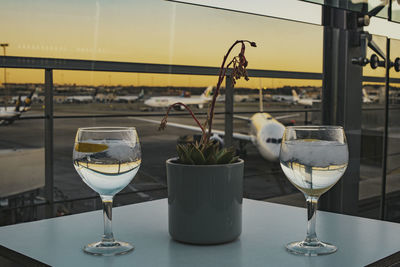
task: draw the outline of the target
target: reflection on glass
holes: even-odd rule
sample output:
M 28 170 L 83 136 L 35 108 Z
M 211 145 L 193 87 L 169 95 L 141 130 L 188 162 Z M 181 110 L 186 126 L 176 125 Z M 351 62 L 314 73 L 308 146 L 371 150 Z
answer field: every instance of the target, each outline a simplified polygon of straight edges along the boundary
M 385 1 L 377 0 L 341 0 L 337 1 L 331 0 L 302 0 L 302 1 L 314 3 L 318 4 L 347 10 L 357 12 L 364 14 L 366 14 L 375 8 L 379 7 L 379 6 L 385 5 L 382 9 L 378 12 L 376 16 L 379 17 L 383 18 L 387 18 L 388 11 L 386 10 L 389 8 L 385 4 Z
M 380 202 L 379 195 L 381 194 L 382 178 L 382 140 L 385 116 L 384 108 L 385 98 L 385 85 L 384 81 L 385 73 L 385 67 L 372 68 L 370 63 L 362 68 L 363 76 L 375 77 L 382 82 L 368 82 L 364 81 L 362 85 L 362 102 L 361 141 L 360 174 L 358 202 L 359 210 L 358 216 L 379 219 L 379 208 Z M 373 34 L 372 39 L 376 46 L 383 52 L 386 58 L 386 37 Z M 375 54 L 383 63 L 383 59 L 374 51 L 368 46 L 366 55 L 369 60 Z
M 400 22 L 400 1 L 398 0 L 397 1 L 393 1 L 392 4 L 392 12 L 391 17 L 392 15 L 392 21 L 396 22 Z
M 400 200 L 400 185 L 398 182 L 400 179 L 400 141 L 399 137 L 400 133 L 399 125 L 400 115 L 400 73 L 393 67 L 391 69 L 389 74 L 391 79 L 389 86 L 389 103 L 388 126 L 388 135 L 386 181 L 386 215 L 385 219 L 391 221 L 400 222 L 400 212 L 399 208 Z M 400 40 L 390 39 L 390 52 L 391 60 L 393 63 L 396 59 L 400 60 Z

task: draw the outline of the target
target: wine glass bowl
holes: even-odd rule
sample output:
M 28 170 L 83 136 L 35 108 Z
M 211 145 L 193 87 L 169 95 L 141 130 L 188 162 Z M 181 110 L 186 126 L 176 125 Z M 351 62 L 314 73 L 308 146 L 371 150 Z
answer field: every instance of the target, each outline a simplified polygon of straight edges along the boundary
M 73 163 L 75 168 L 82 179 L 90 188 L 99 193 L 103 203 L 104 227 L 104 234 L 102 240 L 85 246 L 83 249 L 86 253 L 97 255 L 114 255 L 127 253 L 133 250 L 133 246 L 126 242 L 116 241 L 113 236 L 111 223 L 112 221 L 112 203 L 114 195 L 116 194 L 129 184 L 136 174 L 141 164 L 141 153 L 140 144 L 135 127 L 91 127 L 89 128 L 79 128 L 77 132 L 73 153 Z
M 342 127 L 338 126 L 290 126 L 285 129 L 280 152 L 280 164 L 283 171 L 290 182 L 304 194 L 307 202 L 308 216 L 307 238 L 303 241 L 289 243 L 286 247 L 289 252 L 302 255 L 313 256 L 334 253 L 337 249 L 335 246 L 319 241 L 315 232 L 316 214 L 318 199 L 321 195 L 330 189 L 342 176 L 347 168 L 348 160 L 348 150 L 346 138 Z

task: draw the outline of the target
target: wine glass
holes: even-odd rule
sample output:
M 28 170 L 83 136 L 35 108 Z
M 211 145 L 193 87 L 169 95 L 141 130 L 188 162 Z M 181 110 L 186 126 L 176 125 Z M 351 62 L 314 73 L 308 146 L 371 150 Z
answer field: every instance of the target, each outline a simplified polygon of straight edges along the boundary
M 333 186 L 342 176 L 347 168 L 348 160 L 348 150 L 346 138 L 343 128 L 339 126 L 291 126 L 286 128 L 283 136 L 280 153 L 280 164 L 283 171 L 291 183 L 301 191 L 305 196 L 307 204 L 308 223 L 306 240 L 302 241 L 292 242 L 286 245 L 286 249 L 291 253 L 309 256 L 314 256 L 333 253 L 337 250 L 336 246 L 319 241 L 315 231 L 317 206 L 319 197 Z
M 75 143 L 73 153 L 73 163 L 75 168 L 82 179 L 90 188 L 99 193 L 103 203 L 104 231 L 101 241 L 89 244 L 83 247 L 84 252 L 95 255 L 101 255 L 108 256 L 122 254 L 132 251 L 135 248 L 130 244 L 126 242 L 116 241 L 113 236 L 112 227 L 112 209 L 113 197 L 126 186 L 128 185 L 137 173 L 141 163 L 141 152 L 140 145 L 137 133 L 135 127 L 91 127 L 89 128 L 79 128 L 76 135 Z

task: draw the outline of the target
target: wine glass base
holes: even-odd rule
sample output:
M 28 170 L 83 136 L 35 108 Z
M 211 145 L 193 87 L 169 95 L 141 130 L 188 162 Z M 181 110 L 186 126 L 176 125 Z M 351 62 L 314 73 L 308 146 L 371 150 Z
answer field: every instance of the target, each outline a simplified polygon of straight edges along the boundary
M 309 256 L 313 256 L 324 255 L 333 253 L 337 251 L 337 247 L 333 245 L 319 241 L 311 244 L 304 241 L 298 241 L 296 242 L 292 242 L 286 245 L 286 248 L 288 252 L 299 255 Z
M 83 249 L 84 252 L 92 255 L 105 256 L 109 256 L 126 254 L 134 250 L 134 246 L 126 242 L 116 241 L 112 242 L 97 242 L 86 245 Z

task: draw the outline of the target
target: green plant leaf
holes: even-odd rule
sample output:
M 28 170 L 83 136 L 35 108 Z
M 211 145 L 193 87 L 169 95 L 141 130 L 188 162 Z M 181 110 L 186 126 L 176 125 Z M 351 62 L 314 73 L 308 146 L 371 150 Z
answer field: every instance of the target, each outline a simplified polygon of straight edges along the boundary
M 224 149 L 218 154 L 217 159 L 217 164 L 226 164 L 230 163 L 230 162 L 234 156 L 234 153 L 232 151 Z
M 180 144 L 179 144 L 176 146 L 178 155 L 180 157 L 186 153 L 184 152 L 186 148 L 182 145 Z
M 234 156 L 229 163 L 236 163 L 238 161 L 239 157 L 240 156 Z
M 210 142 L 206 144 L 205 144 L 203 149 L 202 150 L 203 154 L 206 159 L 210 157 L 210 155 L 214 155 L 214 157 L 215 157 L 217 149 L 217 146 L 215 145 L 211 142 Z
M 210 154 L 206 159 L 206 165 L 213 165 L 217 164 L 216 158 L 215 154 Z
M 179 145 L 181 144 L 177 145 L 177 150 L 179 158 L 180 163 L 184 164 L 188 164 L 193 165 L 195 164 L 193 160 L 191 158 L 188 149 L 189 148 L 185 145 Z
M 196 146 L 193 146 L 193 150 L 191 152 L 190 157 L 196 165 L 204 165 L 206 162 L 206 160 L 203 154 L 200 149 Z

